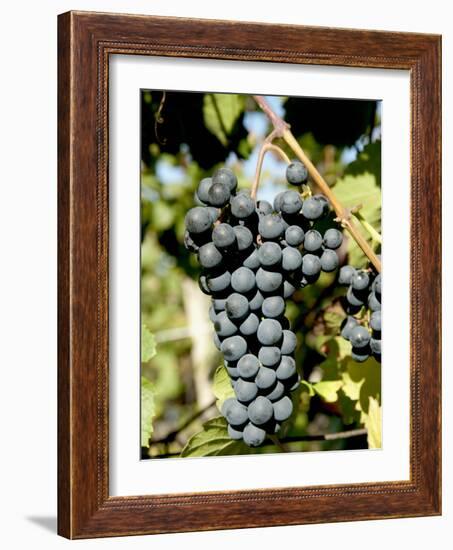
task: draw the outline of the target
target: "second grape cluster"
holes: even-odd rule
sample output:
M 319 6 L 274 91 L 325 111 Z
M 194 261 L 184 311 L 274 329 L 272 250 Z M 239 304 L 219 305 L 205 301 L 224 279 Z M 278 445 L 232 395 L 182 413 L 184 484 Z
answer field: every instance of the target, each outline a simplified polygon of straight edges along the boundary
M 266 201 L 255 201 L 246 190 L 237 192 L 237 179 L 230 169 L 220 168 L 212 177 L 201 180 L 195 198 L 200 205 L 193 208 L 186 215 L 185 246 L 197 254 L 202 270 L 199 280 L 201 290 L 212 297 L 210 316 L 215 328 L 214 342 L 224 356 L 224 363 L 234 389 L 235 397 L 224 401 L 222 412 L 228 423 L 228 431 L 231 438 L 255 447 L 263 444 L 267 437 L 278 432 L 282 423 L 291 416 L 293 409 L 291 394 L 299 385 L 300 379 L 294 357 L 297 341 L 285 313 L 285 300 L 291 297 L 296 290 L 316 281 L 321 271 L 332 272 L 338 267 L 337 250 L 343 242 L 342 232 L 333 227 L 321 232 L 317 223 L 330 212 L 329 201 L 322 195 L 313 195 L 303 199 L 299 191 L 289 189 L 276 195 L 272 205 Z M 289 184 L 299 186 L 307 182 L 306 168 L 299 162 L 292 162 L 287 169 L 286 176 Z

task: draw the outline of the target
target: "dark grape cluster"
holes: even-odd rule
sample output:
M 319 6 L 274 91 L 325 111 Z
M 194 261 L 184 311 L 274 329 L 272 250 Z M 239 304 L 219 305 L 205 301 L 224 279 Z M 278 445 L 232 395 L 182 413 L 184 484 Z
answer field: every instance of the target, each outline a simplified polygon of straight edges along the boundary
M 223 403 L 222 412 L 228 423 L 228 431 L 231 439 L 240 440 L 253 447 L 261 445 L 269 434 L 277 433 L 282 423 L 291 416 L 293 409 L 291 392 L 298 387 L 300 380 L 294 357 L 296 337 L 285 314 L 285 302 L 297 289 L 317 280 L 322 270 L 330 272 L 338 267 L 338 257 L 335 251 L 342 243 L 342 233 L 336 229 L 327 229 L 322 235 L 313 225 L 330 212 L 329 203 L 323 195 L 310 196 L 304 200 L 297 190 L 286 190 L 276 196 L 273 205 L 263 200 L 256 202 L 247 191 L 237 191 L 237 179 L 230 169 L 221 168 L 210 178 L 205 178 L 200 183 L 196 195 L 199 206 L 192 208 L 186 215 L 185 246 L 197 254 L 202 270 L 199 280 L 201 290 L 212 297 L 210 316 L 215 328 L 214 343 L 223 354 L 224 363 L 236 395 Z M 287 169 L 287 179 L 290 184 L 299 186 L 307 181 L 307 171 L 300 162 L 292 162 Z
M 381 274 L 376 274 L 372 269 L 364 270 L 358 270 L 347 264 L 339 270 L 339 283 L 348 287 L 345 299 L 345 308 L 348 315 L 341 327 L 341 335 L 352 344 L 352 358 L 358 362 L 363 362 L 372 355 L 381 363 Z

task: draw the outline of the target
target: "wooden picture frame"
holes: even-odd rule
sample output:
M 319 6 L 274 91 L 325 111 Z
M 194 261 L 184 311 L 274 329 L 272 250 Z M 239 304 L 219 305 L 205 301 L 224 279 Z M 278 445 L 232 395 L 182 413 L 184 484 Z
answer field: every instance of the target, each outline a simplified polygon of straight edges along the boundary
M 58 533 L 69 538 L 78 538 L 253 527 L 435 515 L 441 514 L 441 113 L 441 38 L 435 35 L 217 21 L 79 12 L 60 14 L 58 24 L 59 65 L 58 142 L 59 161 L 58 172 L 58 254 L 59 332 L 58 355 Z M 185 57 L 410 70 L 411 122 L 411 241 L 410 480 L 360 484 L 127 497 L 109 497 L 108 444 L 109 327 L 108 244 L 108 114 L 109 58 L 111 54 Z

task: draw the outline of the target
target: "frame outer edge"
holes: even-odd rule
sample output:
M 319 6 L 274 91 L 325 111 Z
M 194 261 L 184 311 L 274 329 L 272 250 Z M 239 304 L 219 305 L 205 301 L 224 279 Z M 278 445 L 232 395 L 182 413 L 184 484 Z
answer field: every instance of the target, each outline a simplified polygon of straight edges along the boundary
M 71 539 L 72 527 L 71 517 L 72 513 L 71 498 L 72 489 L 71 478 L 71 404 L 70 363 L 71 357 L 70 318 L 70 237 L 71 155 L 71 101 L 72 97 L 71 72 L 71 35 L 72 17 L 70 12 L 58 16 L 58 183 L 58 331 L 58 499 L 58 518 L 57 533 Z

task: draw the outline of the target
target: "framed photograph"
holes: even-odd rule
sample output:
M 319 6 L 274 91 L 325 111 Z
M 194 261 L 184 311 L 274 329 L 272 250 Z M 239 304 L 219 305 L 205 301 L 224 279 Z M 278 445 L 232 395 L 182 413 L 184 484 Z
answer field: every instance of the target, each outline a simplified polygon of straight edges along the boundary
M 433 35 L 78 12 L 59 15 L 58 195 L 59 213 L 59 404 L 58 531 L 67 538 L 80 538 L 436 515 L 441 514 L 441 124 L 441 38 Z

